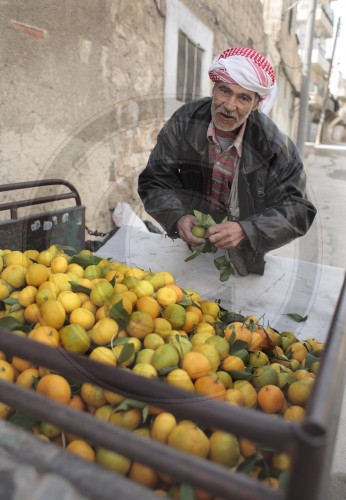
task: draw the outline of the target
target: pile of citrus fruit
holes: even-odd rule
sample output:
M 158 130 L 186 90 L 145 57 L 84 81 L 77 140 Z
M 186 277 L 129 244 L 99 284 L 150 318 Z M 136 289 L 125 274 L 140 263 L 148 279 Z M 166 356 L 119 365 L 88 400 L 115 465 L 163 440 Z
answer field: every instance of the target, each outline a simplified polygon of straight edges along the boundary
M 152 272 L 98 257 L 86 250 L 71 256 L 55 245 L 41 252 L 34 250 L 21 251 L 0 250 L 0 326 L 39 342 L 43 342 L 112 366 L 124 367 L 141 376 L 158 378 L 174 386 L 220 400 L 229 405 L 238 405 L 259 410 L 278 418 L 300 420 L 304 418 L 306 403 L 311 393 L 324 345 L 313 338 L 301 341 L 290 331 L 279 332 L 255 317 L 236 314 L 222 308 L 219 303 L 203 299 L 195 290 L 180 288 L 170 272 Z M 72 387 L 64 376 L 15 356 L 9 357 L 0 352 L 0 377 L 42 394 L 55 401 L 91 413 L 97 418 L 181 450 L 215 462 L 234 471 L 245 472 L 276 488 L 284 487 L 292 463 L 289 454 L 265 450 L 258 444 L 215 428 L 202 428 L 190 420 L 179 420 L 172 414 L 87 383 Z M 42 439 L 61 444 L 72 453 L 105 466 L 163 494 L 178 498 L 182 487 L 170 477 L 104 448 L 94 447 L 86 441 L 65 433 L 50 423 L 34 421 L 31 430 Z M 0 402 L 0 417 L 18 423 L 18 412 Z M 207 499 L 213 496 L 195 489 L 195 498 Z

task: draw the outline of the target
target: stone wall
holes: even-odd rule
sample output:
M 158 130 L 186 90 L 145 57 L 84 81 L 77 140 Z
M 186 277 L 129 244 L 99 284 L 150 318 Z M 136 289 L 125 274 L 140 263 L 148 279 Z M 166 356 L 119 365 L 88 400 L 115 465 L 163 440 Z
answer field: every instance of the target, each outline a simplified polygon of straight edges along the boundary
M 1 159 L 0 184 L 46 178 L 65 178 L 76 186 L 86 207 L 86 222 L 88 227 L 103 232 L 109 231 L 113 226 L 111 214 L 118 201 L 127 201 L 141 217 L 145 217 L 137 192 L 137 176 L 146 163 L 158 132 L 163 123 L 163 52 L 166 8 L 163 0 L 81 0 L 13 0 L 2 5 L 0 40 L 3 47 L 0 71 Z M 253 45 L 257 50 L 264 50 L 262 7 L 261 0 L 215 0 L 212 4 L 207 0 L 183 0 L 184 4 L 214 33 L 214 54 L 233 44 Z M 0 213 L 3 219 L 9 214 Z M 3 195 L 4 199 L 15 196 Z

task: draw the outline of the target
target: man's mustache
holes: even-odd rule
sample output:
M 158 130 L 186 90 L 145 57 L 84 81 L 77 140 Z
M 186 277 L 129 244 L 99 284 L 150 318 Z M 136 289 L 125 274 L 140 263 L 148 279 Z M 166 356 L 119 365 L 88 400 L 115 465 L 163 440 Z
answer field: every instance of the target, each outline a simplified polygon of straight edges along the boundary
M 231 111 L 231 112 L 226 110 L 222 105 L 221 107 L 217 108 L 216 111 L 217 113 L 221 113 L 227 116 L 227 117 L 231 117 L 236 119 L 238 121 L 240 118 L 237 112 L 235 111 Z

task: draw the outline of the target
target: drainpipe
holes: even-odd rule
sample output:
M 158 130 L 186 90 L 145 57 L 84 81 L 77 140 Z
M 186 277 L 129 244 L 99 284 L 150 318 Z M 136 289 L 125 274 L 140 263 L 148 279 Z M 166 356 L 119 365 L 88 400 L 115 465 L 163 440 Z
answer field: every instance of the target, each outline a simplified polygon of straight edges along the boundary
M 304 45 L 304 50 L 302 64 L 301 90 L 300 97 L 299 118 L 297 140 L 297 146 L 303 158 L 304 152 L 304 144 L 306 139 L 307 123 L 308 105 L 311 69 L 311 59 L 313 44 L 317 0 L 309 0 L 308 14 L 306 32 L 306 37 Z

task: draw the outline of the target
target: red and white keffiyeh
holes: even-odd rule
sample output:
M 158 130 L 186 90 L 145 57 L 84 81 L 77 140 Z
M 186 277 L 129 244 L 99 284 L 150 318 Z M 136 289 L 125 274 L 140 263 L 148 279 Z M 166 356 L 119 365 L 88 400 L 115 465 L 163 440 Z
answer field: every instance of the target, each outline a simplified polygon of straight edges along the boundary
M 209 76 L 212 81 L 216 82 L 235 83 L 247 89 L 257 93 L 262 99 L 258 108 L 265 114 L 269 113 L 278 94 L 278 90 L 273 69 L 268 60 L 260 53 L 250 48 L 240 47 L 233 47 L 226 50 L 217 56 L 209 68 Z

